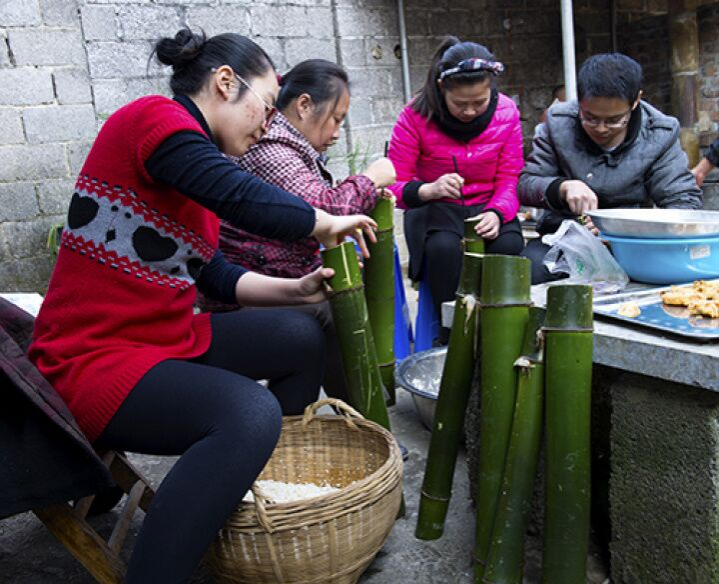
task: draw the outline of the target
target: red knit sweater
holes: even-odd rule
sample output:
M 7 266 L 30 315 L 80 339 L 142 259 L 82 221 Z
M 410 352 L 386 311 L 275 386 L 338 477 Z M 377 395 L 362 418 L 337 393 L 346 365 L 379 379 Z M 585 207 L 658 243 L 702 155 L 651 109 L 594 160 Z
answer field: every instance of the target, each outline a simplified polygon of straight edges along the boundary
M 136 100 L 114 113 L 103 126 L 80 173 L 72 199 L 56 265 L 36 325 L 30 357 L 64 399 L 90 441 L 96 440 L 136 383 L 156 364 L 170 358 L 186 359 L 202 354 L 209 347 L 211 331 L 208 315 L 192 315 L 196 292 L 193 278 L 201 265 L 210 261 L 218 242 L 219 222 L 214 214 L 171 188 L 153 181 L 144 168 L 145 161 L 169 135 L 186 129 L 203 133 L 201 126 L 182 105 L 159 95 Z

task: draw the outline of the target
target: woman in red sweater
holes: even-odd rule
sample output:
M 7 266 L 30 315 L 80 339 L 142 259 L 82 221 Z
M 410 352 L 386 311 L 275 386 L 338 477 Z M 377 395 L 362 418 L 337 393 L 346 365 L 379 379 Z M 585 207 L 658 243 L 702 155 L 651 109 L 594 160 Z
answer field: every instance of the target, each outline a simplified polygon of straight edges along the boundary
M 100 447 L 181 457 L 158 489 L 135 545 L 126 576 L 127 583 L 186 582 L 223 523 L 264 467 L 278 439 L 282 414 L 297 414 L 317 396 L 324 366 L 324 340 L 317 322 L 310 315 L 288 311 L 245 311 L 213 315 L 192 313 L 198 288 L 211 297 L 248 305 L 304 304 L 323 300 L 322 281 L 332 273 L 321 268 L 299 279 L 280 279 L 254 273 L 226 262 L 218 250 L 219 218 L 263 236 L 290 241 L 314 235 L 327 246 L 360 228 L 373 238 L 371 219 L 360 216 L 333 217 L 237 168 L 225 155 L 240 156 L 265 133 L 272 120 L 278 88 L 273 63 L 261 48 L 243 36 L 225 33 L 209 39 L 185 30 L 156 44 L 157 59 L 174 68 L 170 86 L 176 97 L 149 96 L 137 100 L 116 111 L 104 124 L 84 164 L 72 196 L 58 260 L 37 322 L 30 357 L 65 400 L 89 439 Z M 268 389 L 256 382 L 268 378 Z

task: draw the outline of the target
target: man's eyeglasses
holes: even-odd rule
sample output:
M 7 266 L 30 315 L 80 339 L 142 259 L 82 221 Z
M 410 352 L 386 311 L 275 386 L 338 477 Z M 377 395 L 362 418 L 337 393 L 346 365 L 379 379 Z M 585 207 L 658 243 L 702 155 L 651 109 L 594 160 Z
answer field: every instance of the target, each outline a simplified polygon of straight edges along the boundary
M 272 122 L 278 111 L 276 107 L 271 105 L 267 103 L 257 91 L 246 81 L 239 75 L 235 73 L 235 77 L 261 101 L 264 107 L 265 113 L 265 118 L 262 126 L 266 129 L 269 128 Z
M 598 118 L 579 109 L 579 117 L 582 124 L 592 128 L 596 128 L 602 124 L 608 129 L 619 129 L 625 127 L 628 123 L 631 115 L 632 109 L 629 110 L 622 115 L 613 117 L 606 119 Z

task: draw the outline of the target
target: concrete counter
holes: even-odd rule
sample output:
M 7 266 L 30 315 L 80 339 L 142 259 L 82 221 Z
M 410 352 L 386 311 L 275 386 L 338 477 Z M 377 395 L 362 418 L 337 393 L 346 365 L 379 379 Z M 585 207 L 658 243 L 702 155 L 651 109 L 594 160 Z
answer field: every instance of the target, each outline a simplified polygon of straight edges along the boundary
M 599 316 L 594 321 L 594 363 L 625 371 L 712 391 L 719 392 L 719 341 L 698 341 L 673 335 L 666 335 L 638 325 L 628 326 L 615 320 Z M 553 284 L 543 284 L 532 287 L 532 299 L 536 306 L 544 306 L 546 302 L 546 289 Z M 451 327 L 454 309 L 454 302 L 448 302 L 443 307 L 442 319 L 444 326 Z M 646 287 L 634 285 L 634 289 L 641 289 Z
M 610 530 L 611 580 L 614 584 L 716 584 L 719 580 L 719 342 L 696 342 L 597 317 L 595 321 L 592 417 L 594 507 L 609 515 Z M 543 306 L 547 286 L 533 286 L 533 301 Z M 443 309 L 443 323 L 450 326 L 454 307 L 449 302 Z M 470 404 L 467 421 L 479 419 L 472 409 L 478 407 L 476 398 Z M 468 450 L 477 441 L 468 437 Z

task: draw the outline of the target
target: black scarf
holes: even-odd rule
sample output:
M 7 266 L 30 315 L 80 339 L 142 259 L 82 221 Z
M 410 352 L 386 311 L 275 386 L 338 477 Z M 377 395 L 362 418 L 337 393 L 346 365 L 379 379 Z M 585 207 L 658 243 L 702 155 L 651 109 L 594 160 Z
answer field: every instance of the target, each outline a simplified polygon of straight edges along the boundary
M 451 115 L 447 107 L 444 99 L 442 99 L 440 104 L 441 110 L 440 115 L 436 117 L 436 121 L 441 131 L 452 138 L 462 142 L 468 142 L 480 135 L 488 126 L 492 119 L 496 109 L 498 101 L 498 92 L 496 88 L 492 88 L 489 104 L 485 112 L 470 122 L 463 122 Z

